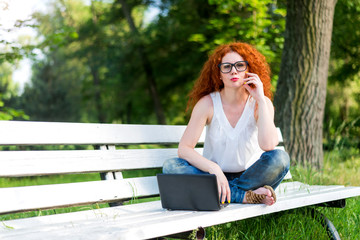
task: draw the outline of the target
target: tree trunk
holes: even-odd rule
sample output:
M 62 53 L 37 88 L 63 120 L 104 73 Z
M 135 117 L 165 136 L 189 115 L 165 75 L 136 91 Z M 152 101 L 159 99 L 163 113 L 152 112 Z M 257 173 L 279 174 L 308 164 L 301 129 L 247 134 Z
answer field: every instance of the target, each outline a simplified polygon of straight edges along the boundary
M 131 30 L 132 34 L 136 37 L 137 47 L 140 56 L 140 60 L 144 70 L 148 84 L 150 93 L 154 103 L 154 107 L 157 118 L 158 124 L 166 124 L 166 121 L 163 109 L 161 104 L 159 95 L 157 89 L 156 83 L 152 68 L 151 69 L 151 64 L 147 55 L 145 51 L 145 48 L 142 42 L 138 31 L 134 23 L 134 21 L 131 15 L 131 10 L 129 6 L 125 0 L 118 0 L 122 7 L 123 12 Z
M 104 114 L 101 99 L 101 90 L 99 74 L 97 69 L 95 68 L 97 67 L 90 66 L 91 73 L 93 78 L 94 87 L 94 96 L 95 106 L 97 113 L 97 119 L 99 123 L 106 123 L 106 118 Z
M 310 165 L 317 168 L 321 168 L 323 160 L 322 135 L 327 82 L 333 19 L 336 0 L 296 0 L 287 2 L 287 9 L 285 39 L 284 47 L 282 55 L 281 68 L 274 101 L 276 111 L 275 122 L 278 127 L 280 127 L 284 136 L 284 144 L 292 160 L 303 165 Z

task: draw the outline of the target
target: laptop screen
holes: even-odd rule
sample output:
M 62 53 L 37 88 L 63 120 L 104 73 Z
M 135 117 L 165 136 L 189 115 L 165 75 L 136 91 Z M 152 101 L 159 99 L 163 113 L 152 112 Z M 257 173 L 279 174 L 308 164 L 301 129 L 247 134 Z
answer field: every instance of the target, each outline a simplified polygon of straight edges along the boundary
M 212 174 L 158 174 L 157 177 L 162 207 L 171 210 L 186 210 L 209 211 L 220 210 L 221 208 L 219 200 L 218 190 L 216 176 Z

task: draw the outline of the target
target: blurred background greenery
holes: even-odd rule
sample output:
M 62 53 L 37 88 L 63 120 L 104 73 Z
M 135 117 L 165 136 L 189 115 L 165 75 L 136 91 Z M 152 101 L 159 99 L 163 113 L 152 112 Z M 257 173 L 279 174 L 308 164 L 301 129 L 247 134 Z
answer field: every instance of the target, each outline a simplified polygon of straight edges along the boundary
M 34 13 L 29 21 L 20 21 L 11 29 L 5 29 L 10 32 L 23 27 L 32 27 L 37 33 L 36 39 L 30 40 L 23 37 L 12 43 L 0 38 L 0 120 L 27 120 L 79 122 L 130 123 L 153 124 L 159 123 L 174 124 L 186 124 L 189 116 L 185 111 L 188 93 L 198 75 L 203 64 L 211 50 L 220 44 L 232 41 L 243 41 L 253 44 L 266 56 L 271 66 L 274 91 L 277 82 L 284 39 L 286 8 L 286 0 L 265 0 L 261 1 L 245 0 L 232 1 L 228 0 L 97 0 L 86 1 L 76 0 L 52 0 L 47 7 L 47 11 Z M 338 0 L 335 10 L 324 126 L 324 150 L 332 150 L 336 148 L 350 148 L 352 153 L 360 147 L 360 73 L 360 47 L 358 43 L 360 38 L 360 0 Z M 24 86 L 23 91 L 19 91 L 19 87 L 12 79 L 12 74 L 19 61 L 25 58 L 31 59 L 32 67 L 31 81 Z M 155 12 L 154 18 L 148 17 Z

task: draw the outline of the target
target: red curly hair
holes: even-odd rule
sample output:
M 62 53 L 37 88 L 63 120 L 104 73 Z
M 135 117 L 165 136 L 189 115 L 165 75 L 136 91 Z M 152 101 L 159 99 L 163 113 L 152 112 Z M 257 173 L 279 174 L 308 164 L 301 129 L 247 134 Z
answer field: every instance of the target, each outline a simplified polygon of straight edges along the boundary
M 203 97 L 215 91 L 219 91 L 225 86 L 220 78 L 220 71 L 218 67 L 222 60 L 225 55 L 230 52 L 237 52 L 241 56 L 249 63 L 247 71 L 257 74 L 261 80 L 263 84 L 264 91 L 264 95 L 271 99 L 272 99 L 271 85 L 270 76 L 271 73 L 270 68 L 264 56 L 257 50 L 249 44 L 240 42 L 233 43 L 222 45 L 216 48 L 207 61 L 204 65 L 200 75 L 195 84 L 192 90 L 189 95 L 189 100 L 187 106 L 187 110 L 192 109 L 197 102 Z

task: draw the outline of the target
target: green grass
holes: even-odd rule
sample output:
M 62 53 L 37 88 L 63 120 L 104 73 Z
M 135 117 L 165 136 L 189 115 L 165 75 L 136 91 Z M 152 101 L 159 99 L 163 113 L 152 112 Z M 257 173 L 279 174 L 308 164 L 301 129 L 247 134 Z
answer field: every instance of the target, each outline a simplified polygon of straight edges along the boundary
M 325 229 L 315 220 L 311 216 L 309 207 L 303 209 L 299 209 L 277 213 L 225 224 L 206 228 L 207 235 L 207 239 L 227 240 L 236 239 L 310 239 L 308 240 L 317 239 L 328 239 Z M 360 223 L 360 198 L 358 197 L 347 200 L 347 205 L 344 209 L 326 208 L 319 207 L 316 209 L 331 220 L 339 232 L 341 239 L 360 239 L 360 228 L 358 227 Z
M 328 239 L 326 233 L 319 223 L 311 218 L 310 209 L 306 209 L 299 210 L 287 211 L 220 225 L 206 228 L 206 238 L 219 240 L 244 239 Z M 358 149 L 352 149 L 346 150 L 342 149 L 341 153 L 334 151 L 325 153 L 323 170 L 319 171 L 313 169 L 296 166 L 291 167 L 291 171 L 293 176 L 293 180 L 299 181 L 311 184 L 329 185 L 334 184 L 350 186 L 360 186 L 360 154 Z M 348 199 L 346 207 L 342 209 L 317 207 L 317 210 L 329 218 L 336 227 L 342 239 L 360 239 L 360 197 Z M 10 179 L 4 178 L 0 180 L 0 187 L 20 186 L 61 183 L 87 181 L 95 181 L 100 180 L 99 174 L 80 174 L 76 175 L 67 175 Z M 63 208 L 54 210 L 35 211 L 26 213 L 21 213 L 5 215 L 0 216 L 0 221 L 20 218 L 86 210 L 107 207 L 107 204 L 94 204 L 80 207 Z M 133 171 L 124 173 L 124 177 L 134 177 L 140 175 L 144 176 L 157 174 L 160 170 L 147 170 L 145 171 Z M 159 200 L 159 197 L 147 199 L 132 199 L 127 204 L 135 203 L 143 201 Z

